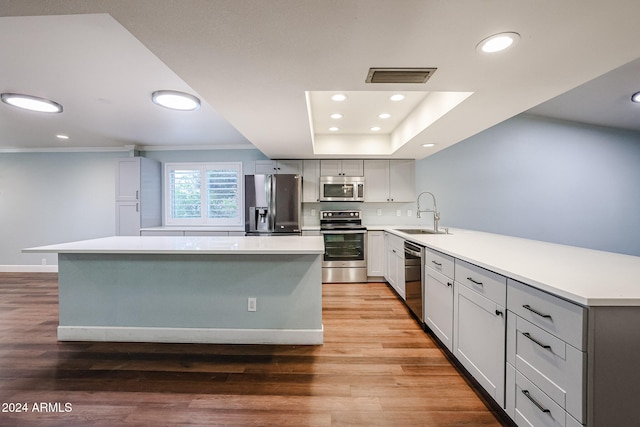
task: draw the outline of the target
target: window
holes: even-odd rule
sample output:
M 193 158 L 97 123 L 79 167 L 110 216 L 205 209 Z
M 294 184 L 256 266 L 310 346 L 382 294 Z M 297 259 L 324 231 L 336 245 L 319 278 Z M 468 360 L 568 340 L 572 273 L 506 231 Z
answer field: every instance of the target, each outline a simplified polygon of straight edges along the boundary
M 170 225 L 205 225 L 238 226 L 242 225 L 243 196 L 242 191 L 242 163 L 238 162 L 231 163 L 165 163 L 165 224 Z

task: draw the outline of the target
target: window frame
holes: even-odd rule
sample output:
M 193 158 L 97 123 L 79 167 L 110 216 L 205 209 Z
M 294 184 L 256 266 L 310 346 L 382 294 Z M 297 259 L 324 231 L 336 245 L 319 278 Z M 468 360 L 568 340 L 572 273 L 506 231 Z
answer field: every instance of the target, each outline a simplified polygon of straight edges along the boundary
M 164 208 L 164 224 L 168 226 L 193 226 L 232 227 L 239 227 L 244 225 L 244 177 L 243 173 L 242 162 L 168 162 L 164 164 L 164 184 L 163 188 Z M 235 169 L 238 173 L 237 192 L 237 198 L 238 216 L 231 218 L 207 218 L 207 205 L 208 199 L 206 174 L 207 170 L 226 169 Z M 200 170 L 201 175 L 200 190 L 200 218 L 172 218 L 171 193 L 171 171 L 180 169 L 191 170 Z

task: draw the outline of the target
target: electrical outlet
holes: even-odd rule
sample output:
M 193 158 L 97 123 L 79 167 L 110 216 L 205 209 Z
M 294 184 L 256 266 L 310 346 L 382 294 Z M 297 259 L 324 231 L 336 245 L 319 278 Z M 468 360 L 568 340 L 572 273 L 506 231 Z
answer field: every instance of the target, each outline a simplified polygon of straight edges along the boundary
M 255 312 L 257 309 L 257 298 L 253 298 L 251 297 L 249 298 L 248 299 L 248 303 L 247 310 L 250 312 Z
M 377 211 L 377 216 L 382 216 L 382 209 L 378 208 Z
M 46 258 L 42 258 L 41 261 L 41 265 L 47 265 L 47 261 Z
M 407 217 L 412 217 L 412 210 L 410 209 L 408 210 L 407 211 Z
M 397 210 L 396 211 L 396 216 L 400 217 L 401 215 L 401 210 L 399 209 Z
M 312 207 L 311 212 L 311 216 L 314 217 L 316 216 L 316 209 L 313 209 Z

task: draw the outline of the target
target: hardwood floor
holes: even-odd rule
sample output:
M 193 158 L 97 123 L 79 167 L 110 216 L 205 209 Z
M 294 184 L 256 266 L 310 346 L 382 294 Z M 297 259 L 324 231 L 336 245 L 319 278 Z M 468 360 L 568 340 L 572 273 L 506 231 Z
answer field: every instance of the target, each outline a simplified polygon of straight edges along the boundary
M 395 295 L 385 284 L 323 284 L 323 316 L 325 343 L 321 346 L 283 346 L 117 343 L 64 343 L 56 341 L 57 313 L 57 275 L 48 273 L 32 274 L 0 273 L 0 425 L 45 425 L 50 426 L 95 425 L 318 426 L 498 426 L 503 425 L 427 334 L 421 330 Z M 4 412 L 12 409 L 23 408 L 26 402 L 26 412 Z

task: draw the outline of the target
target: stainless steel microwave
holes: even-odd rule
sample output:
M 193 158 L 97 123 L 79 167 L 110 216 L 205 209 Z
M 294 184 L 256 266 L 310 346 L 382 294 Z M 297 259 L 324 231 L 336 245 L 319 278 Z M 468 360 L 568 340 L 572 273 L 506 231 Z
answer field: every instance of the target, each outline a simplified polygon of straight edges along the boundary
M 320 179 L 320 201 L 345 201 L 364 202 L 364 177 L 360 176 L 351 177 L 347 176 L 322 176 Z

